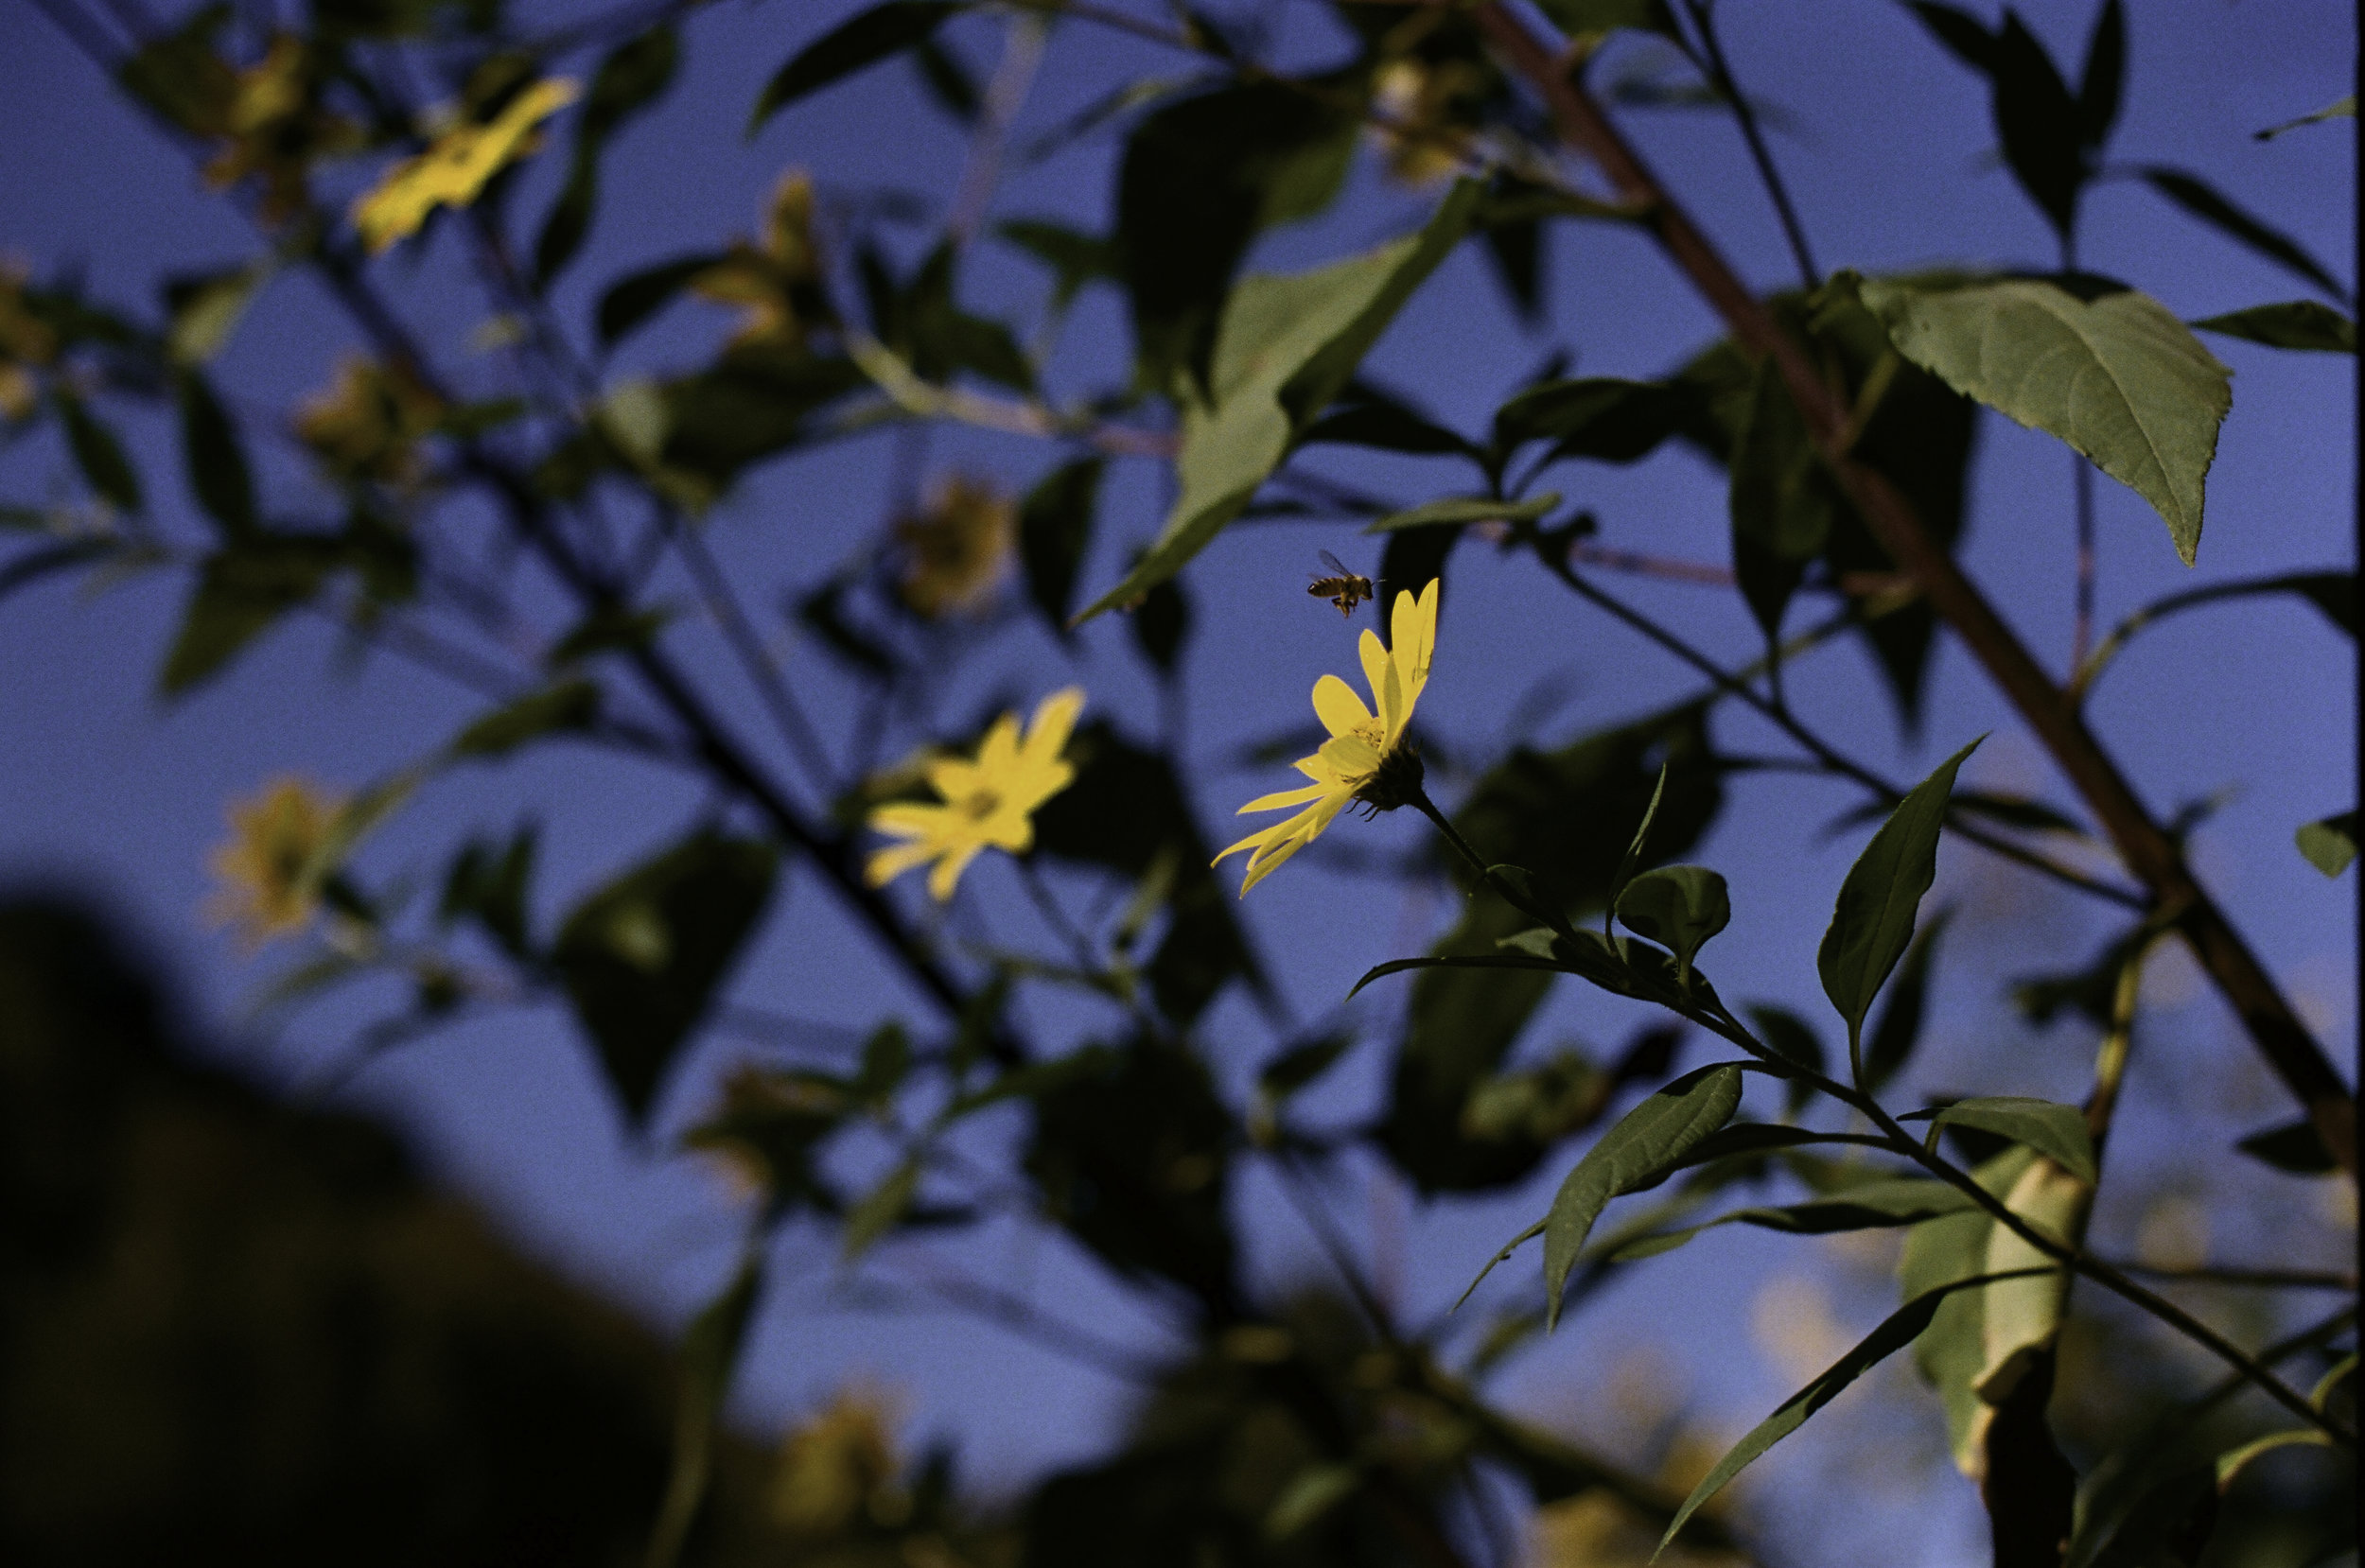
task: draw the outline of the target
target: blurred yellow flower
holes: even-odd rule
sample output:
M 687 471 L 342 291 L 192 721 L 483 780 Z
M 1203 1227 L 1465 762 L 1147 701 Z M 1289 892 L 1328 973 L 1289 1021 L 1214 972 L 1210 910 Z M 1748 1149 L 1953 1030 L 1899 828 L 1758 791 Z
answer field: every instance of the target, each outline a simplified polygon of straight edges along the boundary
M 539 148 L 534 128 L 580 96 L 576 82 L 564 78 L 544 78 L 519 93 L 490 123 L 463 125 L 438 137 L 423 153 L 399 163 L 353 205 L 352 219 L 373 255 L 416 232 L 436 205 L 467 206 L 501 168 Z
M 811 177 L 799 168 L 783 173 L 774 189 L 760 246 L 742 239 L 734 241 L 723 261 L 699 272 L 691 283 L 692 291 L 710 301 L 744 307 L 745 313 L 730 346 L 737 348 L 768 347 L 801 351 L 810 320 L 823 308 L 818 289 L 819 270 L 810 230 L 815 196 Z
M 313 864 L 344 807 L 344 798 L 292 774 L 271 780 L 256 795 L 231 802 L 226 811 L 233 834 L 213 852 L 209 862 L 220 887 L 207 908 L 213 923 L 238 925 L 250 949 L 307 928 L 320 908 Z
M 216 103 L 207 130 L 224 142 L 202 172 L 208 184 L 219 190 L 252 175 L 264 181 L 261 215 L 267 223 L 282 223 L 309 206 L 307 169 L 314 159 L 359 150 L 364 140 L 359 125 L 322 108 L 316 99 L 321 77 L 313 51 L 297 35 L 276 35 L 261 61 L 236 73 L 235 85 Z
M 333 384 L 304 402 L 295 422 L 296 434 L 336 477 L 349 481 L 367 479 L 401 486 L 414 484 L 423 475 L 424 462 L 417 444 L 441 423 L 443 405 L 406 368 L 385 366 L 357 353 L 342 359 Z
M 977 605 L 1002 579 L 1014 550 L 1018 510 L 1015 500 L 987 481 L 955 474 L 942 482 L 921 511 L 899 522 L 895 531 L 906 553 L 901 586 L 905 602 L 918 614 L 931 619 Z
M 1375 702 L 1369 709 L 1342 678 L 1325 673 L 1312 688 L 1313 706 L 1331 737 L 1315 754 L 1292 764 L 1313 783 L 1255 798 L 1239 809 L 1241 814 L 1304 806 L 1297 814 L 1238 841 L 1217 857 L 1217 862 L 1243 850 L 1251 851 L 1241 896 L 1323 832 L 1340 810 L 1358 799 L 1375 810 L 1391 810 L 1407 802 L 1391 767 L 1413 761 L 1404 737 L 1431 666 L 1440 586 L 1434 579 L 1416 598 L 1410 590 L 1398 593 L 1392 618 L 1392 647 L 1384 648 L 1372 629 L 1361 632 L 1359 658 Z
M 1402 57 L 1382 66 L 1375 77 L 1373 104 L 1377 122 L 1373 134 L 1386 159 L 1390 175 L 1401 183 L 1416 186 L 1433 183 L 1462 170 L 1467 158 L 1469 106 L 1487 87 L 1486 74 L 1473 62 L 1456 60 L 1435 64 Z
M 56 332 L 29 311 L 25 299 L 26 270 L 10 261 L 0 259 L 0 416 L 18 421 L 32 413 L 38 395 L 38 383 L 34 372 L 54 362 L 58 347 Z
M 908 841 L 881 849 L 869 860 L 866 877 L 876 887 L 917 866 L 935 861 L 927 885 L 937 901 L 949 900 L 965 867 L 987 846 L 1020 854 L 1033 845 L 1032 812 L 1070 784 L 1075 769 L 1060 758 L 1086 699 L 1080 688 L 1067 688 L 1041 701 L 1022 740 L 1017 714 L 1006 712 L 989 730 L 974 758 L 940 758 L 926 763 L 925 775 L 942 804 L 891 803 L 873 809 L 867 820 L 873 830 Z
M 887 1401 L 873 1391 L 852 1387 L 841 1390 L 818 1415 L 790 1432 L 780 1455 L 769 1502 L 774 1520 L 792 1534 L 813 1541 L 840 1535 L 865 1512 L 874 1516 L 897 1512 L 893 1483 L 899 1468 L 892 1435 L 894 1417 Z

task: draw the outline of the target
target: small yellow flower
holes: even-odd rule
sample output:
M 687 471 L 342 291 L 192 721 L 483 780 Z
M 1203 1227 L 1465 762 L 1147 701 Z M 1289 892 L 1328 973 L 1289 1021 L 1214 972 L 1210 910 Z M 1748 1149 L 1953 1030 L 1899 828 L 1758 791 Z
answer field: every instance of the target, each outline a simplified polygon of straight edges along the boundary
M 394 166 L 352 209 L 352 219 L 373 255 L 417 231 L 436 205 L 465 206 L 474 201 L 486 183 L 503 167 L 539 148 L 534 128 L 580 96 L 577 83 L 566 78 L 544 78 L 519 94 L 490 123 L 464 125 L 442 135 L 422 153 Z
M 345 805 L 344 798 L 294 775 L 275 777 L 257 794 L 230 804 L 227 812 L 233 836 L 215 849 L 209 864 L 221 885 L 207 912 L 215 923 L 240 926 L 251 949 L 307 927 L 320 907 L 312 866 Z
M 1017 504 L 989 481 L 955 475 L 942 482 L 921 511 L 897 523 L 896 533 L 906 554 L 901 587 L 904 601 L 918 615 L 932 619 L 974 607 L 989 596 L 1004 576 L 1015 549 Z
M 819 266 L 810 233 L 815 193 L 810 176 L 802 169 L 790 169 L 778 182 L 768 209 L 761 246 L 741 238 L 733 243 L 724 260 L 695 275 L 690 286 L 692 292 L 709 301 L 744 307 L 743 322 L 728 345 L 734 348 L 777 348 L 794 352 L 801 350 L 813 319 L 826 307 L 818 292 Z
M 1032 847 L 1032 812 L 1070 784 L 1075 769 L 1060 758 L 1086 699 L 1080 688 L 1067 688 L 1041 701 L 1023 740 L 1016 713 L 1005 713 L 990 729 L 973 759 L 940 758 L 926 764 L 926 778 L 942 804 L 891 803 L 873 809 L 867 823 L 875 830 L 907 841 L 877 851 L 867 866 L 867 880 L 876 887 L 917 866 L 935 861 L 927 885 L 937 901 L 949 900 L 966 866 L 988 845 L 1016 854 Z
M 1488 86 L 1484 72 L 1467 61 L 1450 61 L 1433 65 L 1414 59 L 1397 59 L 1381 67 L 1375 78 L 1374 107 L 1380 122 L 1373 134 L 1387 160 L 1389 174 L 1401 183 L 1416 186 L 1431 184 L 1459 171 L 1464 166 L 1471 106 Z
M 1383 648 L 1375 633 L 1366 628 L 1359 641 L 1360 662 L 1375 697 L 1373 708 L 1367 708 L 1344 679 L 1326 673 L 1314 686 L 1311 702 L 1331 737 L 1315 755 L 1293 764 L 1312 784 L 1262 796 L 1238 809 L 1242 814 L 1301 806 L 1305 809 L 1229 846 L 1217 859 L 1217 863 L 1240 850 L 1252 851 L 1240 896 L 1321 834 L 1342 809 L 1358 799 L 1384 810 L 1405 803 L 1376 791 L 1385 764 L 1411 755 L 1404 746 L 1406 731 L 1431 665 L 1438 607 L 1438 583 L 1434 580 L 1417 596 L 1400 591 L 1392 615 L 1392 648 Z
M 21 421 L 33 411 L 40 388 L 35 373 L 52 364 L 59 351 L 56 332 L 29 310 L 25 296 L 26 270 L 9 259 L 0 257 L 0 417 Z
M 792 1534 L 811 1541 L 839 1535 L 865 1514 L 874 1517 L 897 1512 L 893 1483 L 899 1468 L 893 1435 L 895 1414 L 888 1400 L 867 1388 L 847 1387 L 809 1421 L 792 1430 L 783 1444 L 769 1500 L 774 1520 Z
M 443 406 L 408 370 L 383 366 L 364 356 L 351 354 L 341 361 L 334 383 L 304 403 L 295 421 L 295 432 L 334 476 L 346 480 L 369 479 L 399 486 L 412 485 L 423 476 L 424 462 L 417 444 L 442 421 Z
M 279 224 L 304 211 L 311 202 L 307 177 L 313 160 L 359 150 L 364 139 L 359 126 L 321 107 L 317 99 L 323 75 L 315 53 L 301 38 L 284 33 L 275 37 L 261 61 L 237 72 L 234 86 L 216 103 L 210 130 L 223 144 L 202 170 L 207 183 L 217 189 L 229 187 L 251 176 L 261 176 L 265 186 L 260 213 L 267 223 Z

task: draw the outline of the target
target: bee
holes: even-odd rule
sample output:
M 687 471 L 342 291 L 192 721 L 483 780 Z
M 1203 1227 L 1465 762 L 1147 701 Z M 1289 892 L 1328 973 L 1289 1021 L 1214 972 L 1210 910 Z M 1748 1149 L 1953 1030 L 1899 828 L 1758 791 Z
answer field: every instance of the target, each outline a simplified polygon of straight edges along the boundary
M 1323 550 L 1320 557 L 1330 575 L 1316 575 L 1307 587 L 1308 594 L 1319 599 L 1327 599 L 1339 608 L 1343 616 L 1351 618 L 1358 603 L 1375 597 L 1373 584 L 1368 577 L 1352 572 L 1330 551 Z

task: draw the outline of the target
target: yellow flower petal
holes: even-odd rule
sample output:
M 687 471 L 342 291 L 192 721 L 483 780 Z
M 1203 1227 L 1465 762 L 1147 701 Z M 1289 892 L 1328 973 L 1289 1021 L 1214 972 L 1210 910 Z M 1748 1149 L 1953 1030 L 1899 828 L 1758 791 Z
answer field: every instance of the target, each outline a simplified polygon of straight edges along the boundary
M 1377 716 L 1384 727 L 1392 722 L 1382 698 L 1386 673 L 1390 666 L 1390 654 L 1375 632 L 1366 627 L 1359 636 L 1358 651 L 1365 679 L 1377 708 Z
M 1069 739 L 1085 702 L 1084 691 L 1078 687 L 1069 687 L 1052 694 L 1037 705 L 1023 748 L 1026 756 L 1045 765 L 1055 765 Z
M 1374 723 L 1374 716 L 1344 680 L 1334 674 L 1323 674 L 1312 689 L 1312 703 L 1318 717 L 1333 736 L 1346 735 Z
M 872 887 L 883 886 L 896 877 L 936 857 L 939 852 L 937 847 L 924 842 L 910 842 L 881 849 L 871 856 L 866 866 L 866 881 Z
M 540 122 L 579 96 L 578 84 L 566 78 L 544 78 L 517 96 L 491 123 L 460 127 L 440 137 L 421 154 L 394 166 L 377 186 L 355 202 L 351 218 L 373 255 L 417 231 L 436 205 L 468 206 L 500 169 L 533 149 L 527 140 Z
M 981 844 L 969 844 L 954 850 L 938 862 L 930 875 L 928 884 L 929 893 L 939 902 L 949 901 L 962 874 L 985 846 Z
M 1240 807 L 1235 814 L 1241 814 L 1276 810 L 1301 805 L 1331 792 L 1331 786 L 1325 783 L 1316 783 L 1299 789 L 1275 793 L 1261 796 Z

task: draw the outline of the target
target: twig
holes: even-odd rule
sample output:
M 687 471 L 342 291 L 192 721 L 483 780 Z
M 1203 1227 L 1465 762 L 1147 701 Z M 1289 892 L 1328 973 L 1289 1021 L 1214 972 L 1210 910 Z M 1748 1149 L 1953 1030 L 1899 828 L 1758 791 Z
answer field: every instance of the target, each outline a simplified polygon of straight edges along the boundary
M 1713 0 L 1685 0 L 1685 9 L 1700 34 L 1712 87 L 1728 102 L 1762 183 L 1777 212 L 1804 288 L 1811 291 L 1819 286 L 1824 276 L 1813 259 L 1802 224 L 1763 137 L 1754 110 L 1739 87 L 1724 51 L 1713 19 Z

